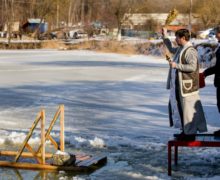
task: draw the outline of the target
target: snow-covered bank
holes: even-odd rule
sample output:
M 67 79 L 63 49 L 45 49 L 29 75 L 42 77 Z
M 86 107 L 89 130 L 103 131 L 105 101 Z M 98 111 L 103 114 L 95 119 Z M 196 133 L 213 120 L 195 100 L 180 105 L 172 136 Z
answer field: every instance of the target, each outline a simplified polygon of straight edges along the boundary
M 22 51 L 0 51 L 0 144 L 2 150 L 21 143 L 41 107 L 45 108 L 47 125 L 52 119 L 57 107 L 61 103 L 65 105 L 65 115 L 66 145 L 67 151 L 76 152 L 85 152 L 95 154 L 99 153 L 107 155 L 109 160 L 107 165 L 99 170 L 89 175 L 75 175 L 67 173 L 49 174 L 55 178 L 66 178 L 95 179 L 170 179 L 167 175 L 167 154 L 166 143 L 177 130 L 168 127 L 167 104 L 169 93 L 165 88 L 168 68 L 167 62 L 162 58 L 139 55 L 123 55 L 82 51 L 29 50 Z M 173 174 L 174 178 L 188 179 L 220 176 L 220 170 L 218 166 L 220 162 L 219 155 L 220 151 L 216 148 L 208 149 L 181 149 L 179 167 L 175 168 Z M 220 127 L 219 115 L 215 103 L 215 89 L 212 84 L 213 77 L 208 77 L 207 82 L 207 87 L 201 90 L 201 96 L 207 118 L 209 131 L 212 132 Z M 33 179 L 37 172 L 21 171 L 22 176 L 26 179 Z M 11 176 L 14 172 L 10 170 L 1 169 L 0 174 Z M 38 131 L 31 140 L 33 145 L 39 142 Z M 57 125 L 53 132 L 53 137 L 58 138 L 59 134 Z
M 116 40 L 111 37 L 99 36 L 99 37 L 79 39 L 73 39 L 51 40 L 46 40 L 42 41 L 36 40 L 12 40 L 9 45 L 6 40 L 0 40 L 0 49 L 43 49 L 66 50 L 87 50 L 99 52 L 113 53 L 134 55 L 135 54 L 140 54 L 153 56 L 164 57 L 166 52 L 162 39 L 151 40 L 134 37 L 129 37 L 123 36 L 120 42 Z M 211 55 L 215 48 L 217 43 L 215 39 L 192 39 L 191 41 L 194 46 L 199 52 L 199 59 L 202 64 L 202 67 L 206 66 L 206 67 L 210 65 Z M 175 41 L 173 38 L 172 40 L 175 45 Z

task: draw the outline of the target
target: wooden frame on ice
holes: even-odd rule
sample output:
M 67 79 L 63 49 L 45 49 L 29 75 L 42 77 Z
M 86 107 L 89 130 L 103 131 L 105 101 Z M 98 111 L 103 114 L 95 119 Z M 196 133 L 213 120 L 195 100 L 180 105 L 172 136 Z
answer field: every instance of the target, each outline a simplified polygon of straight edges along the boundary
M 14 151 L 0 151 L 0 156 L 15 156 L 14 162 L 6 161 L 0 161 L 0 166 L 7 167 L 27 169 L 42 170 L 59 170 L 82 171 L 95 170 L 98 166 L 103 165 L 107 162 L 107 156 L 92 156 L 83 154 L 79 155 L 76 155 L 76 160 L 75 165 L 69 166 L 58 166 L 47 164 L 46 159 L 52 158 L 53 154 L 45 152 L 45 144 L 46 140 L 50 140 L 56 150 L 64 151 L 65 149 L 64 123 L 64 105 L 60 105 L 53 118 L 46 132 L 45 129 L 45 111 L 41 110 L 38 114 L 27 135 L 18 152 Z M 40 121 L 41 125 L 41 142 L 39 146 L 35 152 L 28 142 Z M 50 134 L 52 130 L 54 125 L 59 117 L 60 123 L 60 144 L 57 143 Z M 38 163 L 34 163 L 18 162 L 20 157 L 27 158 L 34 158 Z M 25 147 L 29 152 L 24 152 Z
M 0 166 L 14 167 L 27 168 L 37 168 L 44 169 L 44 164 L 46 168 L 47 167 L 45 159 L 47 158 L 51 158 L 53 154 L 47 153 L 46 155 L 45 150 L 45 144 L 46 140 L 50 140 L 53 145 L 54 145 L 55 149 L 59 149 L 62 151 L 66 150 L 65 149 L 64 136 L 64 105 L 60 105 L 54 116 L 53 120 L 52 120 L 48 129 L 45 134 L 45 110 L 41 110 L 38 114 L 27 135 L 19 151 L 18 152 L 12 151 L 0 151 L 0 155 L 3 156 L 15 156 L 14 162 L 2 161 L 0 161 Z M 41 142 L 39 146 L 36 151 L 30 146 L 28 142 L 32 135 L 39 122 L 41 123 Z M 50 133 L 56 121 L 60 116 L 60 145 L 58 146 L 57 142 L 53 139 Z M 38 164 L 18 162 L 21 156 L 23 157 L 30 158 L 34 158 L 37 160 Z M 25 147 L 29 152 L 24 152 Z

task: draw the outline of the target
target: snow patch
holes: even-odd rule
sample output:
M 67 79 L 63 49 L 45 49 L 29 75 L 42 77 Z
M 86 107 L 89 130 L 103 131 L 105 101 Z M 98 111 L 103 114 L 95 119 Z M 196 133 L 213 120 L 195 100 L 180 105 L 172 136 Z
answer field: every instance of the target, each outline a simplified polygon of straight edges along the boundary
M 75 136 L 77 137 L 67 137 L 67 142 L 68 140 L 70 144 L 73 145 L 78 148 L 85 146 L 91 146 L 97 148 L 104 148 L 106 146 L 104 140 L 100 138 L 96 137 L 93 138 L 95 139 L 88 139 L 81 137 Z
M 94 146 L 92 147 L 104 148 L 105 146 L 104 140 L 100 138 L 95 137 L 94 140 L 89 140 L 90 145 Z
M 1 133 L 0 144 L 1 145 L 18 145 L 22 144 L 25 139 L 27 135 L 28 134 L 14 131 L 9 133 L 7 132 Z M 32 138 L 29 139 L 28 143 L 33 145 L 38 144 L 40 144 L 40 136 L 36 134 L 35 136 L 35 133 L 32 137 Z M 46 141 L 46 144 L 50 144 L 50 141 Z
M 161 179 L 156 176 L 145 176 L 139 173 L 135 173 L 129 172 L 128 173 L 124 173 L 127 175 L 132 178 L 139 179 L 141 179 L 146 180 L 144 179 L 149 180 L 163 180 Z
M 7 136 L 6 137 L 4 143 L 4 144 L 8 145 L 13 144 L 20 144 L 24 141 L 25 137 L 25 134 L 23 133 L 13 132 L 11 133 Z

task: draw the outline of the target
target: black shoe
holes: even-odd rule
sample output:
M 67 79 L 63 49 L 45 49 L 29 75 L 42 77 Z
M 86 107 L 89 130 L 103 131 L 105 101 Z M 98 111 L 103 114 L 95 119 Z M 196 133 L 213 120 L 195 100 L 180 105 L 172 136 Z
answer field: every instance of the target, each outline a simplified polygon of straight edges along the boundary
M 185 134 L 183 132 L 179 134 L 174 134 L 175 139 L 181 141 L 195 141 L 196 138 L 195 135 L 191 135 Z
M 220 130 L 216 131 L 214 131 L 214 134 L 213 132 L 214 136 L 220 136 Z
M 173 134 L 173 135 L 175 138 L 186 135 L 184 133 L 184 132 L 179 133 L 181 134 Z

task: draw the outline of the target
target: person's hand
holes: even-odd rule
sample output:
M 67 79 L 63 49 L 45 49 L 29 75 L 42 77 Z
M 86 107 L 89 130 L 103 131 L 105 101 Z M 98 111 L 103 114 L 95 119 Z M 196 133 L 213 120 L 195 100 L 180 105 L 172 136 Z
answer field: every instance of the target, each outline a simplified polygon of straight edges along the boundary
M 164 26 L 162 29 L 162 34 L 163 38 L 167 36 L 167 30 Z
M 176 68 L 176 63 L 171 61 L 170 63 L 169 63 L 171 68 Z
M 206 77 L 204 71 L 200 74 L 204 77 L 205 80 Z
M 199 74 L 199 88 L 201 88 L 205 87 L 205 77 L 204 72 L 200 73 Z

